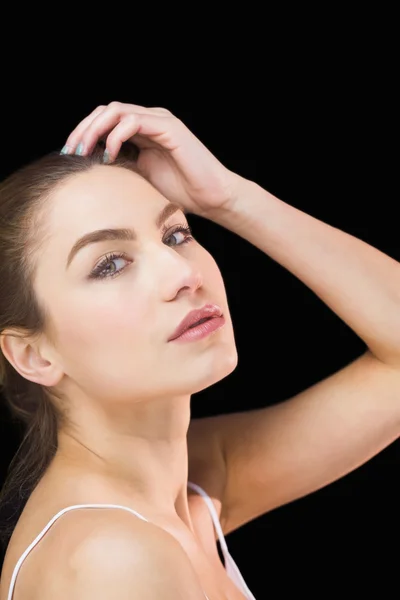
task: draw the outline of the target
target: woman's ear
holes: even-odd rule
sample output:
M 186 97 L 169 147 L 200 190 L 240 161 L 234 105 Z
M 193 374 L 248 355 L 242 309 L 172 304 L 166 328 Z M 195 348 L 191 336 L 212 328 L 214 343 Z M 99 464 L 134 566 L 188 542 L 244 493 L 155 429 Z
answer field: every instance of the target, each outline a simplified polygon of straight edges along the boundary
M 41 349 L 39 340 L 34 341 L 33 338 L 16 330 L 4 330 L 0 336 L 0 347 L 5 357 L 18 373 L 26 379 L 47 387 L 52 387 L 58 385 L 64 374 L 61 368 L 55 361 L 51 359 L 50 353 L 46 356 L 47 353 Z

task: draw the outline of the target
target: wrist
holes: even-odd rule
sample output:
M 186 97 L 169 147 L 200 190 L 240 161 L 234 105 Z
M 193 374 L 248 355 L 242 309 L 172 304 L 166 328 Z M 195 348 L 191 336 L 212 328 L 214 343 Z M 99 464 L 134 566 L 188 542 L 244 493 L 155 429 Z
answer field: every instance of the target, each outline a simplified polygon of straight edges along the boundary
M 213 221 L 222 226 L 237 232 L 239 232 L 246 223 L 257 217 L 260 201 L 265 203 L 265 195 L 269 194 L 256 183 L 234 173 L 235 177 L 232 178 L 226 202 L 210 216 Z
M 244 205 L 244 200 L 250 195 L 252 186 L 258 185 L 233 172 L 230 172 L 225 186 L 224 201 L 220 203 L 219 207 L 209 210 L 205 217 L 219 224 L 224 225 L 224 222 L 233 218 L 241 212 Z

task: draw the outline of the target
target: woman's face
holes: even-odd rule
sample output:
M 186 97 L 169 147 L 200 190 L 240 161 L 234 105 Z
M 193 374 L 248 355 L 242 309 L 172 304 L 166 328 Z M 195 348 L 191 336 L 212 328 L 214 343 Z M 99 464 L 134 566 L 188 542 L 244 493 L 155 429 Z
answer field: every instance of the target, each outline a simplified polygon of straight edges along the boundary
M 211 255 L 184 231 L 174 231 L 178 225 L 187 226 L 187 220 L 182 211 L 170 212 L 161 228 L 156 223 L 161 211 L 171 203 L 137 173 L 119 167 L 97 166 L 67 180 L 46 205 L 46 227 L 49 234 L 39 255 L 34 285 L 39 301 L 49 315 L 56 358 L 66 376 L 61 383 L 76 386 L 88 396 L 105 401 L 126 401 L 194 393 L 214 383 L 232 372 L 237 363 L 237 354 L 224 286 L 219 269 Z M 207 303 L 219 304 L 226 319 L 225 326 L 203 339 L 190 342 L 168 342 L 169 337 L 189 311 L 202 307 Z M 83 237 L 98 230 L 124 230 L 124 239 L 117 239 L 110 232 L 107 240 L 99 234 L 89 243 L 76 243 Z

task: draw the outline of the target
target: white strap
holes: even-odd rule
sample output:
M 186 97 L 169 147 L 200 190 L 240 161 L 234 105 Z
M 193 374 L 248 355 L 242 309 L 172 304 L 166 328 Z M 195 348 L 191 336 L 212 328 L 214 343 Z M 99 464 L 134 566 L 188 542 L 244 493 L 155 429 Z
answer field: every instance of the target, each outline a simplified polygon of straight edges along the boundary
M 250 589 L 248 587 L 233 558 L 229 552 L 215 507 L 211 499 L 205 491 L 201 487 L 194 483 L 188 482 L 188 486 L 198 492 L 204 499 L 210 511 L 213 522 L 220 542 L 221 548 L 225 561 L 225 568 L 228 576 L 236 585 L 242 591 L 246 594 L 248 600 L 256 600 Z
M 83 504 L 81 505 L 73 505 L 65 508 L 58 512 L 49 522 L 45 527 L 28 547 L 17 562 L 12 575 L 8 596 L 8 600 L 12 600 L 16 579 L 19 571 L 25 559 L 32 550 L 44 536 L 57 519 L 67 512 L 71 510 L 83 508 L 120 508 L 133 513 L 142 520 L 149 521 L 139 513 L 132 509 L 124 506 L 111 504 Z
M 188 486 L 198 492 L 204 499 L 210 511 L 211 515 L 220 543 L 222 552 L 228 552 L 227 544 L 226 543 L 215 507 L 211 499 L 205 491 L 201 487 L 194 483 L 188 482 Z

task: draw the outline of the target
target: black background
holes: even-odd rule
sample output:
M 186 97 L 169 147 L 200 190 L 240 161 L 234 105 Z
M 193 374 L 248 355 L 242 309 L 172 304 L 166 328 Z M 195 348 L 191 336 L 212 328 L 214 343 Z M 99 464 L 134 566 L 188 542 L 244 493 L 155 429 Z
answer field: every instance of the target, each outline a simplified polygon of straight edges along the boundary
M 65 43 L 61 38 L 57 53 L 44 50 L 7 64 L 3 73 L 1 177 L 30 160 L 62 146 L 70 130 L 96 106 L 113 100 L 169 108 L 231 169 L 255 181 L 286 202 L 369 243 L 399 261 L 398 194 L 394 179 L 396 101 L 394 97 L 397 74 L 391 59 L 394 44 L 388 14 L 375 24 L 373 14 L 353 16 L 342 14 L 333 22 L 314 14 L 319 27 L 298 30 L 295 36 L 281 24 L 281 36 L 272 42 L 269 38 L 274 23 L 242 39 L 243 28 L 225 29 L 214 50 L 207 46 L 207 31 L 203 31 L 201 44 L 154 45 L 155 41 L 122 52 L 124 61 L 107 41 L 95 52 L 74 51 L 65 56 Z M 398 525 L 400 445 L 396 442 L 360 468 L 320 491 L 275 510 L 238 530 L 226 539 L 231 551 L 256 598 L 283 597 L 294 591 L 320 597 L 334 588 L 347 594 L 367 591 L 377 584 L 380 597 L 391 597 L 396 582 Z M 196 237 L 213 253 L 225 279 L 239 353 L 239 365 L 231 376 L 192 398 L 193 417 L 264 407 L 288 398 L 339 369 L 364 352 L 365 344 L 297 278 L 245 241 L 213 223 L 189 216 Z M 20 438 L 0 403 L 1 477 L 5 473 Z M 256 331 L 264 335 L 258 347 L 254 346 L 255 332 L 249 327 L 248 315 L 257 316 Z

